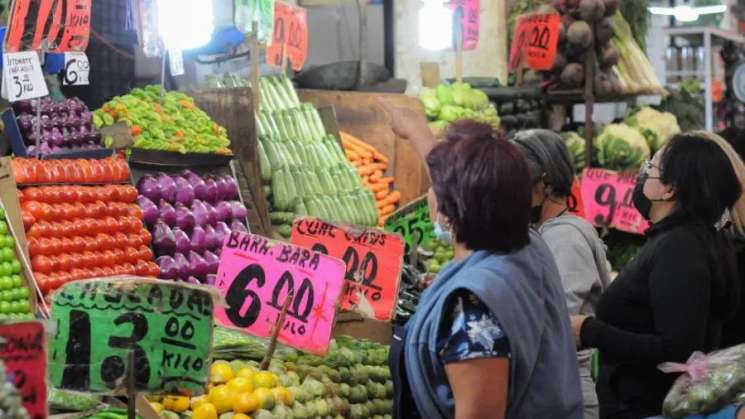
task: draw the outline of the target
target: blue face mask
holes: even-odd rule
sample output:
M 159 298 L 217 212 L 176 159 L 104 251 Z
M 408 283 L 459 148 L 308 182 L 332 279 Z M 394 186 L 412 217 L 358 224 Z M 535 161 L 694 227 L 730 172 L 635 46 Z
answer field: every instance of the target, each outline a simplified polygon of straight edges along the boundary
M 448 244 L 452 244 L 453 241 L 452 232 L 443 228 L 442 224 L 437 220 L 433 223 L 434 227 L 434 234 L 436 239 L 441 242 Z

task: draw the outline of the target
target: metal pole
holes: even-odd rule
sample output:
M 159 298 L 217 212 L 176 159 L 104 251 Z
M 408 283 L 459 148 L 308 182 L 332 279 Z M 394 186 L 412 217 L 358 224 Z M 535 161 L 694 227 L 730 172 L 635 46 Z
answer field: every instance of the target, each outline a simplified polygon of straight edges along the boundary
M 705 69 L 705 128 L 708 132 L 713 130 L 713 119 L 712 84 L 712 59 L 711 52 L 712 42 L 711 33 L 708 29 L 704 31 Z

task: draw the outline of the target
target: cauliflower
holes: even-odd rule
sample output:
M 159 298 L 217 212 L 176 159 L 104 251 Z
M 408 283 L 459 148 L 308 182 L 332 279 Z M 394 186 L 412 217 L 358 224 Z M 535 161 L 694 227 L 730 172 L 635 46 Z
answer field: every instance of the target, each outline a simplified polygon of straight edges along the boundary
M 638 169 L 645 160 L 649 159 L 650 155 L 650 149 L 643 135 L 637 130 L 625 124 L 608 124 L 595 140 L 595 145 L 597 149 L 599 163 L 603 167 L 612 170 L 625 171 Z
M 650 107 L 643 107 L 635 113 L 629 116 L 626 120 L 626 124 L 637 129 L 645 138 L 651 150 L 654 151 L 658 150 L 673 136 L 681 132 L 676 116 L 670 113 L 658 111 Z

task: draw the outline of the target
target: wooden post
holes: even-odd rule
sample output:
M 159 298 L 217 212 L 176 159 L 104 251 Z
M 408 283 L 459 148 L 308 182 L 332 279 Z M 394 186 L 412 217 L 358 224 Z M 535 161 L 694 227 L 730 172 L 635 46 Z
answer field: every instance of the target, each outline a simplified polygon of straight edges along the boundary
M 251 60 L 251 85 L 253 97 L 254 109 L 257 114 L 260 109 L 260 56 L 260 47 L 258 37 L 258 21 L 254 20 L 252 23 L 251 36 L 250 42 L 251 42 L 250 48 Z
M 290 303 L 294 297 L 294 292 L 290 291 L 284 302 L 276 323 L 273 328 L 271 337 L 267 352 L 260 365 L 260 370 L 267 370 L 276 348 L 278 337 L 287 314 Z
M 584 88 L 585 110 L 585 151 L 586 167 L 592 167 L 594 126 L 593 119 L 595 99 L 594 90 L 594 70 L 596 57 L 593 45 L 588 51 L 585 63 L 585 84 Z
M 420 64 L 420 68 L 422 80 L 422 86 L 425 87 L 435 88 L 439 84 L 441 80 L 440 73 L 439 64 L 435 62 L 423 62 Z
M 367 18 L 368 0 L 358 0 L 359 20 L 359 50 L 360 54 L 359 69 L 359 77 L 357 85 L 358 89 L 362 87 L 366 83 L 368 62 L 368 20 Z

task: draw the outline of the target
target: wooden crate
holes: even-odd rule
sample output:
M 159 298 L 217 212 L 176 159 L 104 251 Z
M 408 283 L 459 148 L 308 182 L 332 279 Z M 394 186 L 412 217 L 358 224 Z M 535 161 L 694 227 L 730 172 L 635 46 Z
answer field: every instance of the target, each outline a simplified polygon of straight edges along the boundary
M 371 145 L 391 160 L 387 175 L 396 177 L 394 188 L 402 193 L 401 205 L 419 197 L 426 192 L 430 184 L 423 162 L 418 157 L 409 143 L 395 136 L 390 127 L 390 119 L 378 103 L 378 98 L 382 97 L 397 106 L 414 110 L 423 114 L 423 108 L 418 99 L 403 95 L 359 92 L 308 90 L 298 90 L 301 101 L 313 103 L 316 107 L 331 106 L 335 108 L 339 129 L 355 136 Z
M 214 121 L 227 129 L 228 136 L 231 142 L 231 149 L 235 155 L 237 178 L 248 212 L 248 218 L 251 232 L 266 236 L 271 236 L 272 228 L 269 216 L 269 208 L 261 180 L 254 113 L 252 99 L 252 94 L 250 88 L 235 88 L 233 89 L 219 89 L 194 92 L 189 93 L 195 100 L 198 107 L 206 112 Z

